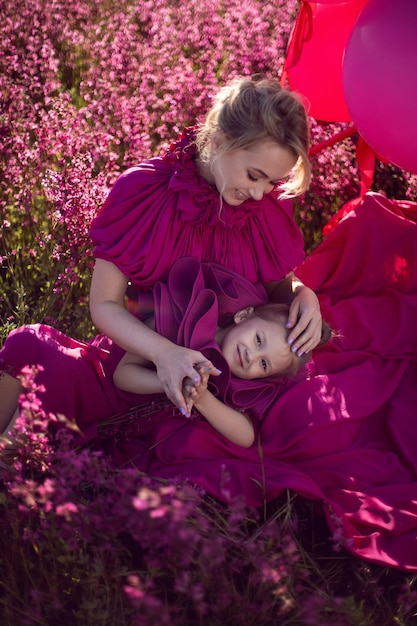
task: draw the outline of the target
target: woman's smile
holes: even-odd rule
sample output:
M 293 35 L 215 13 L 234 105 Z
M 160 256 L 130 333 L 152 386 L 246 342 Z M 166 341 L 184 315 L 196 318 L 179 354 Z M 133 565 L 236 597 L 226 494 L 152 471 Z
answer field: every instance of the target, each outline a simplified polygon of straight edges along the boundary
M 244 201 L 249 197 L 242 192 L 243 191 L 238 190 L 237 189 L 235 194 L 237 199 L 243 202 Z
M 236 206 L 248 199 L 261 200 L 264 194 L 269 193 L 275 187 L 278 182 L 286 177 L 295 165 L 297 160 L 290 150 L 282 147 L 270 140 L 265 140 L 249 149 L 243 149 L 232 152 L 221 152 L 215 156 L 208 172 L 203 170 L 203 174 L 209 182 L 214 183 L 225 201 L 232 206 Z

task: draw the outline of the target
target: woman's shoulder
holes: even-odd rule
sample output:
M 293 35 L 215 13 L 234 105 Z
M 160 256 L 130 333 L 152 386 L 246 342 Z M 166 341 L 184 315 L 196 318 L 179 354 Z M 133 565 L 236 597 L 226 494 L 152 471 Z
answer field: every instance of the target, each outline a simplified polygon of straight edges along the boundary
M 169 180 L 173 173 L 174 169 L 173 165 L 164 160 L 163 157 L 156 156 L 149 159 L 142 161 L 138 164 L 130 167 L 120 174 L 117 178 L 108 196 L 108 200 L 112 200 L 116 195 L 125 194 L 136 191 L 142 184 L 147 186 L 153 183 L 160 185 L 164 179 Z
M 174 143 L 162 154 L 146 159 L 135 165 L 130 167 L 118 176 L 105 202 L 99 211 L 99 215 L 110 210 L 124 212 L 123 201 L 136 196 L 138 203 L 142 201 L 142 192 L 147 196 L 159 190 L 174 192 L 181 187 L 201 187 L 201 182 L 195 160 L 196 151 L 194 141 L 195 134 L 193 129 L 185 129 Z

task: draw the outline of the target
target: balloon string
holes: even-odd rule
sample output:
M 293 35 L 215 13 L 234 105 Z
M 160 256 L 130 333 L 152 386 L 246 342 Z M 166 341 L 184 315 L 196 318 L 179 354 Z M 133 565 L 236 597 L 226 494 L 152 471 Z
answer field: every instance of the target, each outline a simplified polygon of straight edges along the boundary
M 375 170 L 375 154 L 371 147 L 367 144 L 360 135 L 356 147 L 356 157 L 360 178 L 360 197 L 363 197 L 367 192 L 372 184 Z
M 319 143 L 314 145 L 310 148 L 309 155 L 311 157 L 317 154 L 323 150 L 351 136 L 357 132 L 357 129 L 355 125 L 349 127 L 329 138 Z

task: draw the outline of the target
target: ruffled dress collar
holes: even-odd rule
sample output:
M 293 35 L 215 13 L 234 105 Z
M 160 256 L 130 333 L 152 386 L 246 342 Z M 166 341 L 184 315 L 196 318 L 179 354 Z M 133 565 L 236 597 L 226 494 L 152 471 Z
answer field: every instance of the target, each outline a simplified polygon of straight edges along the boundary
M 259 209 L 259 202 L 250 199 L 237 206 L 231 206 L 223 200 L 222 202 L 217 188 L 202 177 L 198 170 L 197 163 L 197 152 L 195 140 L 198 127 L 194 126 L 183 130 L 176 142 L 172 144 L 166 154 L 162 156 L 163 161 L 171 164 L 174 170 L 169 183 L 169 190 L 176 192 L 185 192 L 177 209 L 184 221 L 192 222 L 227 228 L 243 227 L 249 218 Z

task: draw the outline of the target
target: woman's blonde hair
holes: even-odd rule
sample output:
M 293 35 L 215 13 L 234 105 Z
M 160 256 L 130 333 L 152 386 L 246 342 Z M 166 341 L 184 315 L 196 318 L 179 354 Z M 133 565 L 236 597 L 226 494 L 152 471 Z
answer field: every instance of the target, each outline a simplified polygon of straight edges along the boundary
M 290 152 L 298 159 L 287 181 L 280 185 L 280 196 L 284 198 L 294 197 L 305 192 L 310 182 L 311 168 L 308 155 L 309 147 L 309 127 L 307 114 L 303 104 L 296 94 L 285 89 L 276 80 L 253 77 L 249 79 L 239 79 L 222 88 L 214 99 L 213 105 L 209 111 L 204 122 L 197 132 L 196 143 L 199 156 L 203 162 L 209 162 L 211 157 L 211 139 L 216 131 L 221 131 L 226 140 L 222 146 L 223 152 L 232 152 L 243 149 L 248 149 L 265 140 L 271 140 Z

